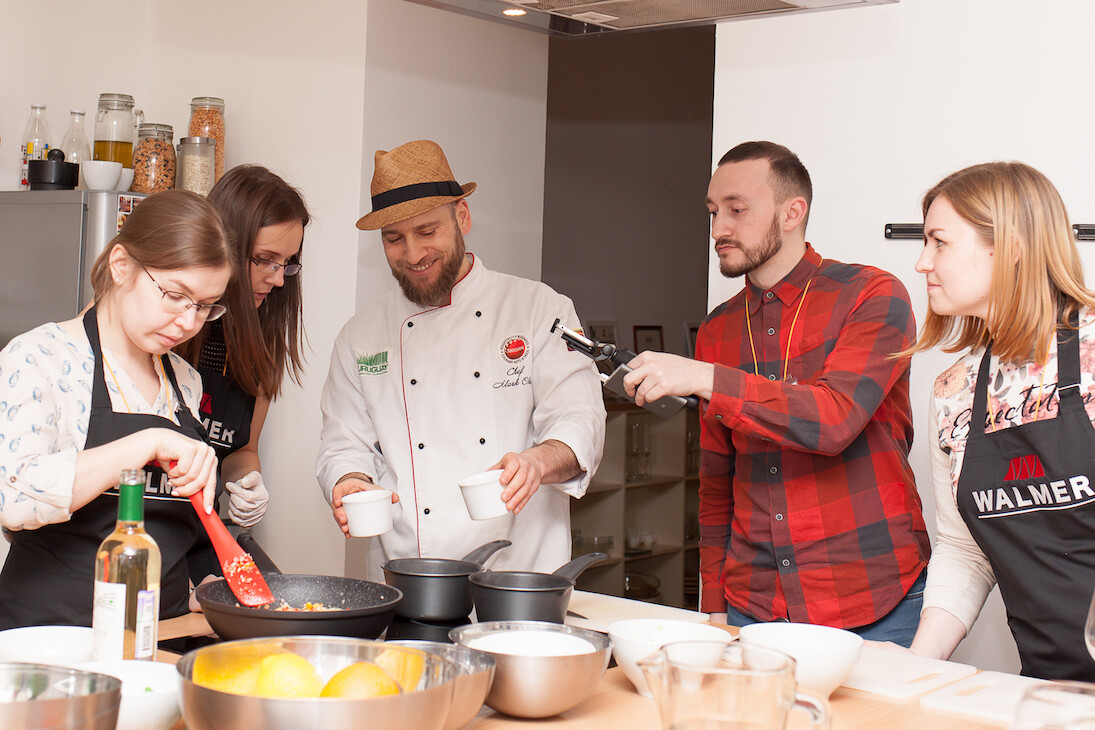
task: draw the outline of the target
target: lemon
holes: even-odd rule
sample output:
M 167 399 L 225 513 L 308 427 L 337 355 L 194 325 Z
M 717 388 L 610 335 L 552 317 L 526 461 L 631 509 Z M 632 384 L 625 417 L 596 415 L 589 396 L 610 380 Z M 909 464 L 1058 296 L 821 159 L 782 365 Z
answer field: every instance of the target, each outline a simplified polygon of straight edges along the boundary
M 397 682 L 405 693 L 412 691 L 417 687 L 424 671 L 424 657 L 417 652 L 392 649 L 387 649 L 375 658 L 375 663 Z
M 400 689 L 396 682 L 380 667 L 370 662 L 362 661 L 345 667 L 331 677 L 320 693 L 320 697 L 331 697 L 361 699 L 391 695 L 400 693 Z
M 222 692 L 245 695 L 253 694 L 263 659 L 278 654 L 287 653 L 281 647 L 275 646 L 258 647 L 242 646 L 211 653 L 201 653 L 196 658 L 191 677 L 195 684 Z
M 255 696 L 274 698 L 287 698 L 318 697 L 323 685 L 322 681 L 313 665 L 306 659 L 296 654 L 288 652 L 267 657 L 261 661 L 253 692 Z

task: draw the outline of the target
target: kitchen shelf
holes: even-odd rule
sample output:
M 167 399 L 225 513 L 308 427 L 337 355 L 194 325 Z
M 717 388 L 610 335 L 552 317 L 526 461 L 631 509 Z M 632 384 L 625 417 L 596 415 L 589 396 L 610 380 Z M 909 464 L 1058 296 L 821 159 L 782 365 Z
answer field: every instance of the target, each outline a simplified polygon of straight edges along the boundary
M 608 400 L 604 456 L 585 496 L 571 502 L 571 526 L 585 539 L 596 536 L 613 537 L 612 559 L 587 569 L 577 580 L 579 590 L 624 596 L 624 573 L 641 573 L 656 578 L 661 584 L 658 602 L 668 605 L 697 609 L 697 598 L 694 592 L 685 594 L 685 573 L 698 574 L 698 552 L 696 546 L 698 503 L 698 414 L 693 410 L 682 410 L 667 420 L 631 404 Z M 628 434 L 634 424 L 642 424 L 648 431 L 651 446 L 646 465 L 649 477 L 629 481 Z M 625 555 L 627 529 L 652 532 L 657 540 L 649 551 L 636 555 Z

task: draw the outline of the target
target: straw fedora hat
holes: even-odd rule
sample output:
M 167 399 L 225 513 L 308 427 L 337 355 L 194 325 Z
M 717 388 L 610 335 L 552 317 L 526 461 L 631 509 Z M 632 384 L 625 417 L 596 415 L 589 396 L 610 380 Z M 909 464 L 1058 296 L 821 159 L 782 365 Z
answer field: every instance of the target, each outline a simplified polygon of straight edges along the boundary
M 375 230 L 410 218 L 444 204 L 461 199 L 472 193 L 477 187 L 475 182 L 457 183 L 441 147 L 436 143 L 425 139 L 406 143 L 390 151 L 378 150 L 375 154 L 375 168 L 371 185 L 372 211 L 358 220 L 357 227 L 363 230 Z

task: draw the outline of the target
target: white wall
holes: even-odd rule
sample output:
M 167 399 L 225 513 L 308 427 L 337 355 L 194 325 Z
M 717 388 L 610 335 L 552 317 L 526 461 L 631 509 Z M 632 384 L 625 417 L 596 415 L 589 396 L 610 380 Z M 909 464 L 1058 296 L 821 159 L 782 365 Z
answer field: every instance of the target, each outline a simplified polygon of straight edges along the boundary
M 1095 24 L 1095 4 L 1082 0 L 1055 0 L 1034 4 L 1019 0 L 902 0 L 899 4 L 721 24 L 717 32 L 713 162 L 736 143 L 756 138 L 777 141 L 797 152 L 813 176 L 816 200 L 807 237 L 823 256 L 878 265 L 898 275 L 909 289 L 918 317 L 927 311 L 924 283 L 913 267 L 921 242 L 884 240 L 884 222 L 920 222 L 919 203 L 924 192 L 947 173 L 976 162 L 1014 158 L 1038 167 L 1060 188 L 1075 223 L 1095 220 L 1095 182 L 1089 170 L 1095 147 L 1090 127 L 1095 98 L 1086 92 L 1095 70 L 1086 32 Z M 957 357 L 932 351 L 914 359 L 912 386 L 916 439 L 911 456 L 930 524 L 935 520 L 927 458 L 927 404 L 932 380 Z M 995 593 L 989 608 L 955 656 L 987 668 L 1018 669 L 1017 658 Z M 712 307 L 740 288 L 740 281 L 724 281 L 712 256 L 709 303 Z M 1090 243 L 1080 243 L 1090 270 L 1095 252 Z
M 547 59 L 547 38 L 394 0 L 245 1 L 230 3 L 197 0 L 184 6 L 159 0 L 142 3 L 99 0 L 92 5 L 56 0 L 4 2 L 0 36 L 0 190 L 17 188 L 19 143 L 32 103 L 45 103 L 55 144 L 65 132 L 70 107 L 88 111 L 87 134 L 91 137 L 99 92 L 131 93 L 149 121 L 173 124 L 177 139 L 184 135 L 192 96 L 219 95 L 226 100 L 228 166 L 246 162 L 267 165 L 304 191 L 313 219 L 306 235 L 303 272 L 305 324 L 310 350 L 303 388 L 289 383 L 267 419 L 260 450 L 272 504 L 255 534 L 283 571 L 342 574 L 346 544 L 316 486 L 313 470 L 320 426 L 319 399 L 335 335 L 358 306 L 392 284 L 374 237 L 359 233 L 353 224 L 368 205 L 373 151 L 425 136 L 442 142 L 461 181 L 476 180 L 481 185 L 471 200 L 475 228 L 467 241 L 494 268 L 538 279 L 540 273 Z

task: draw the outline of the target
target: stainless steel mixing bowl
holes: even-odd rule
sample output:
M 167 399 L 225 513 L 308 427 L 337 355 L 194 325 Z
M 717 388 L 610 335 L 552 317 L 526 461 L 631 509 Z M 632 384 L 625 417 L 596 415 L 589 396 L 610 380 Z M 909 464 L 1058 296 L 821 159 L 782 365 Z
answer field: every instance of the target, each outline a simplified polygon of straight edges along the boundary
M 482 707 L 491 687 L 495 671 L 495 660 L 492 655 L 463 646 L 439 642 L 415 640 L 394 640 L 385 643 L 414 648 L 438 655 L 453 662 L 461 669 L 455 681 L 454 697 L 443 730 L 457 730 L 469 722 Z
M 219 643 L 189 652 L 179 660 L 178 669 L 182 677 L 183 716 L 188 730 L 298 730 L 302 728 L 413 728 L 417 730 L 442 730 L 451 705 L 458 669 L 454 663 L 439 656 L 411 648 L 394 646 L 372 640 L 315 636 L 296 636 L 252 639 Z M 367 699 L 313 698 L 277 699 L 231 694 L 195 684 L 192 680 L 195 661 L 223 661 L 230 666 L 239 657 L 251 656 L 268 648 L 279 648 L 301 655 L 314 665 L 325 682 L 340 669 L 360 661 L 372 661 L 386 649 L 410 653 L 424 658 L 424 673 L 416 688 L 402 694 Z
M 453 629 L 449 637 L 459 645 L 468 646 L 493 656 L 496 662 L 495 677 L 485 704 L 498 711 L 515 717 L 533 718 L 549 717 L 577 706 L 596 688 L 606 670 L 611 654 L 611 643 L 607 636 L 598 632 L 550 622 L 526 621 L 496 621 L 473 624 Z M 509 634 L 512 640 L 514 632 L 547 632 L 584 639 L 592 646 L 589 652 L 574 654 L 554 654 L 548 649 L 539 654 L 504 653 L 477 645 L 477 640 L 497 634 Z M 520 640 L 512 642 L 516 648 Z
M 92 672 L 57 666 L 13 662 L 0 664 L 0 728 L 70 729 L 77 730 L 115 730 L 121 699 L 121 681 L 114 677 Z

